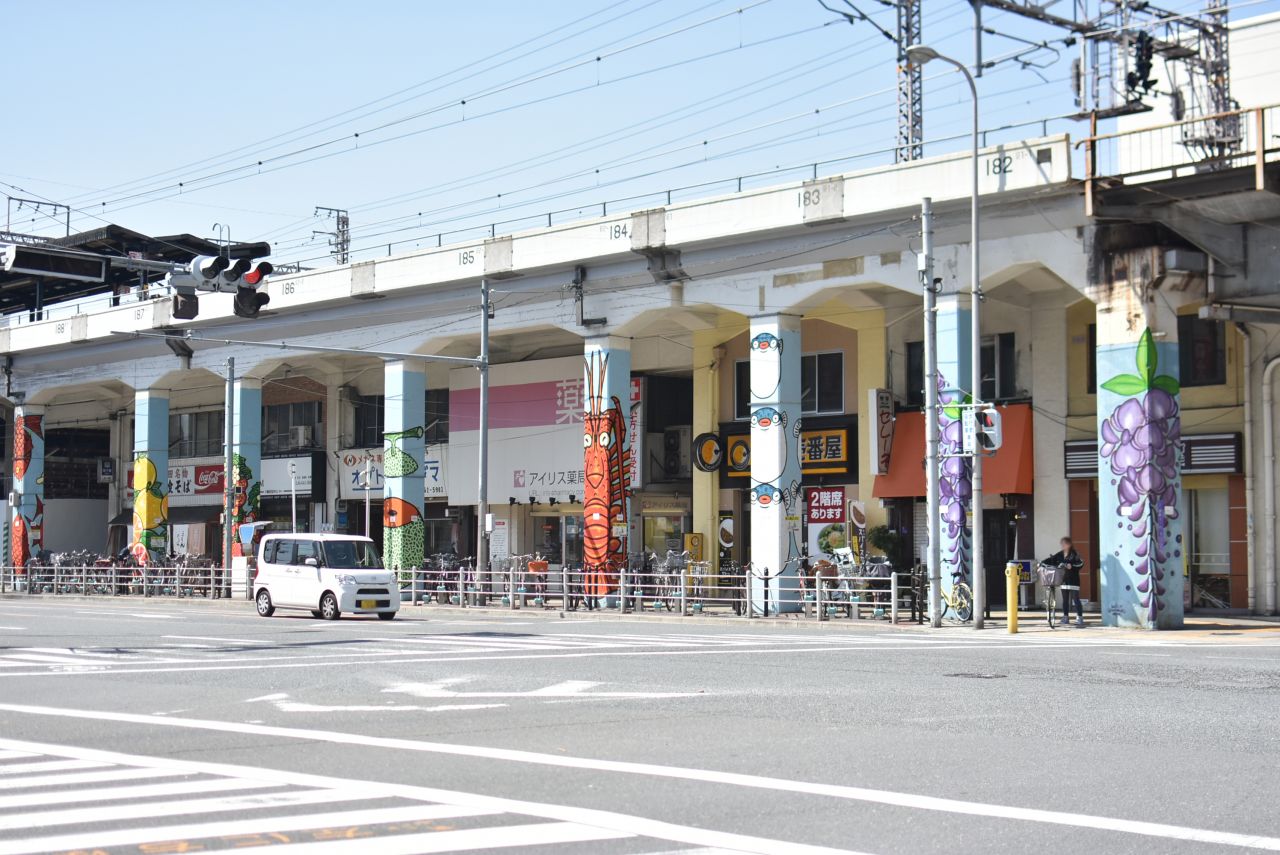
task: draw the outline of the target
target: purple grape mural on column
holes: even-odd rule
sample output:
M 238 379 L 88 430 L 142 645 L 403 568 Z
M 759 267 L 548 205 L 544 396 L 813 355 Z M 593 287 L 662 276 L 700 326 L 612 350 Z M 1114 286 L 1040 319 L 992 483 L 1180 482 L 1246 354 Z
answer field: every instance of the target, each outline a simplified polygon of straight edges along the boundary
M 972 499 L 971 465 L 967 458 L 956 456 L 963 453 L 962 416 L 961 405 L 969 402 L 970 396 L 950 388 L 940 371 L 938 375 L 939 405 L 939 452 L 941 456 L 939 478 L 939 498 L 941 522 L 940 539 L 942 563 L 950 570 L 942 574 L 942 586 L 949 591 L 952 585 L 953 574 L 959 573 L 958 581 L 969 582 L 969 563 L 970 537 L 967 525 L 967 509 Z
M 1118 347 L 1099 352 L 1099 376 L 1115 371 L 1099 388 L 1099 506 L 1103 562 L 1103 621 L 1152 628 L 1180 625 L 1182 613 L 1182 553 L 1179 510 L 1181 447 L 1176 345 L 1157 345 L 1149 328 L 1143 331 L 1135 348 Z

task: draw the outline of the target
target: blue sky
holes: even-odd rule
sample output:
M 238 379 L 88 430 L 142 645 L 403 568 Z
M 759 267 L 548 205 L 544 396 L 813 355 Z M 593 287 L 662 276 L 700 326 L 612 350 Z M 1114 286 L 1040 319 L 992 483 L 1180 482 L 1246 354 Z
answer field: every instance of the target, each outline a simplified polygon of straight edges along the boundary
M 234 240 L 272 240 L 276 259 L 328 264 L 326 238 L 311 235 L 333 224 L 312 216 L 316 205 L 351 209 L 356 258 L 399 252 L 475 234 L 497 221 L 499 233 L 542 223 L 598 214 L 603 200 L 618 210 L 652 205 L 661 190 L 729 179 L 723 183 L 675 193 L 677 199 L 728 191 L 737 176 L 857 155 L 861 158 L 819 166 L 827 173 L 890 162 L 896 126 L 894 47 L 865 22 L 849 26 L 811 0 L 633 0 L 629 2 L 338 2 L 184 4 L 140 2 L 9 3 L 5 14 L 10 34 L 0 64 L 25 95 L 11 96 L 0 174 L 4 194 L 37 196 L 73 205 L 73 231 L 111 221 L 150 234 L 211 233 L 214 222 L 229 224 Z M 1005 63 L 979 80 L 986 128 L 1073 111 L 1067 80 L 1072 50 L 1039 53 L 1037 72 Z M 927 153 L 961 149 L 968 120 L 967 93 L 958 75 L 930 65 L 925 88 Z M 924 41 L 963 61 L 973 57 L 968 0 L 926 0 Z M 986 25 L 1023 38 L 1055 38 L 1061 33 L 988 11 Z M 61 234 L 58 224 L 27 209 L 15 213 L 14 231 Z M 854 1 L 890 31 L 894 13 L 875 0 Z M 1018 42 L 989 35 L 984 48 L 988 59 L 1014 50 Z M 1241 3 L 1240 18 L 1279 10 L 1280 0 Z M 799 178 L 798 171 L 747 179 L 748 186 Z M 1083 125 L 1057 121 L 1049 129 L 1083 135 Z M 1173 0 L 1162 5 L 1181 13 L 1202 4 Z

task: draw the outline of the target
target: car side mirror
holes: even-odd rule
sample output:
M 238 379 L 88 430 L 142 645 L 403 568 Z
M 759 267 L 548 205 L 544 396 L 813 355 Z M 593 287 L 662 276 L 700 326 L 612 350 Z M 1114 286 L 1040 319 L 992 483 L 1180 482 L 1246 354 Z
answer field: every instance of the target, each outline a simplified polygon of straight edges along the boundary
M 304 565 L 311 567 L 319 567 L 319 563 L 317 559 L 313 557 L 309 557 L 304 559 Z

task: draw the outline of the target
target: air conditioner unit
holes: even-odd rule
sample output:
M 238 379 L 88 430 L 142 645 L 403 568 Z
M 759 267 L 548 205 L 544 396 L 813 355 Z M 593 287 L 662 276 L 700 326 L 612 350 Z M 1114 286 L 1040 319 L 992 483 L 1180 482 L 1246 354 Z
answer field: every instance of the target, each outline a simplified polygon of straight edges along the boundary
M 691 477 L 692 430 L 691 426 L 673 426 L 665 429 L 663 447 L 663 469 L 668 480 Z
M 290 439 L 290 447 L 295 448 L 307 448 L 312 446 L 312 427 L 308 426 L 292 426 L 289 433 Z

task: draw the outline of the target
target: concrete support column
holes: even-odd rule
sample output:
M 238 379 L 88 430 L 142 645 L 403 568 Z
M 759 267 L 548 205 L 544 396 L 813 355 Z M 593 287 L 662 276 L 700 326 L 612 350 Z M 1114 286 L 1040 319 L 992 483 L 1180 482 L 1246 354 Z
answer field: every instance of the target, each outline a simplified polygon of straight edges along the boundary
M 1099 475 L 1098 501 L 1102 624 L 1145 629 L 1178 629 L 1183 625 L 1183 521 L 1180 514 L 1181 484 L 1180 393 L 1176 315 L 1168 300 L 1147 299 L 1145 282 L 1121 281 L 1139 274 L 1142 264 L 1117 264 L 1112 268 L 1117 279 L 1107 301 L 1098 305 L 1096 366 L 1098 383 Z
M 971 466 L 967 459 L 954 456 L 963 452 L 961 404 L 968 402 L 971 394 L 981 391 L 968 389 L 971 380 L 972 342 L 970 302 L 967 294 L 951 294 L 937 298 L 937 345 L 939 382 L 939 453 L 943 456 L 939 481 L 940 510 L 941 586 L 944 591 L 949 591 L 955 579 L 971 583 L 971 534 L 968 527 L 968 507 L 972 500 Z
M 707 433 L 718 433 L 719 417 L 720 373 L 723 349 L 719 345 L 695 344 L 693 358 L 693 415 L 692 432 L 694 437 Z M 704 471 L 695 465 L 692 470 L 692 489 L 693 531 L 702 535 L 704 547 L 704 559 L 712 562 L 712 573 L 718 572 L 719 501 L 720 480 L 718 467 L 710 471 Z
M 629 483 L 631 438 L 628 434 L 631 356 L 629 339 L 614 336 L 599 336 L 585 341 L 584 481 L 584 570 L 586 577 L 586 591 L 589 596 L 604 597 L 616 588 L 618 569 L 625 563 L 628 553 L 628 528 L 632 513 Z
M 236 381 L 233 389 L 234 415 L 232 422 L 233 453 L 232 462 L 232 477 L 235 494 L 231 525 L 236 526 L 257 521 L 259 517 L 261 486 L 262 396 L 261 380 L 244 378 Z M 238 532 L 233 532 L 233 558 L 243 555 Z
M 885 325 L 884 310 L 878 310 L 861 313 L 868 318 L 856 329 L 857 343 L 857 399 L 860 414 L 859 427 L 861 453 L 858 463 L 858 494 L 866 509 L 867 525 L 870 528 L 887 523 L 887 513 L 873 497 L 874 484 L 878 465 L 876 413 L 869 401 L 869 389 L 888 389 L 888 331 Z M 851 530 L 852 522 L 846 525 Z
M 1070 506 L 1067 481 L 1063 477 L 1063 449 L 1067 436 L 1066 419 L 1068 412 L 1068 363 L 1067 318 L 1064 306 L 1037 305 L 1030 318 L 1032 349 L 1031 383 L 1036 405 L 1032 415 L 1034 442 L 1034 544 L 1019 543 L 1016 558 L 1037 558 L 1057 551 L 1059 539 L 1070 532 Z M 1086 570 L 1096 578 L 1097 568 L 1089 566 Z
M 398 361 L 386 362 L 384 370 L 384 447 L 383 554 L 385 567 L 398 571 L 406 571 L 420 566 L 423 560 L 425 527 L 422 512 L 425 491 L 423 465 L 425 452 L 424 427 L 426 379 L 423 364 Z
M 22 567 L 42 549 L 44 541 L 44 407 L 28 405 L 17 405 L 14 410 L 14 435 L 12 477 L 14 498 L 10 510 L 11 536 L 11 553 L 14 566 Z
M 800 372 L 801 342 L 801 318 L 792 315 L 772 314 L 751 318 L 750 327 L 749 359 L 751 422 L 750 498 L 751 528 L 750 557 L 756 577 L 751 582 L 751 607 L 758 613 L 796 610 L 800 607 L 798 586 L 793 582 L 799 568 L 787 563 L 801 554 L 800 422 L 801 404 Z
M 168 390 L 140 390 L 135 393 L 133 482 L 134 510 L 130 551 L 140 565 L 162 565 L 168 562 L 169 546 L 168 496 L 169 406 Z

